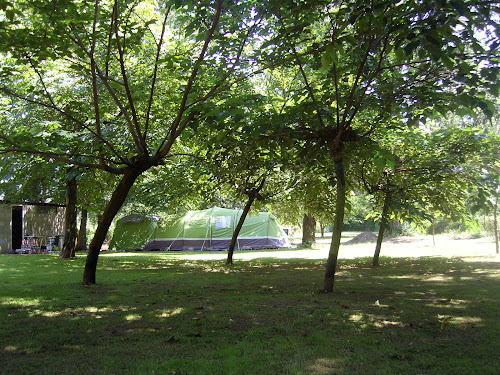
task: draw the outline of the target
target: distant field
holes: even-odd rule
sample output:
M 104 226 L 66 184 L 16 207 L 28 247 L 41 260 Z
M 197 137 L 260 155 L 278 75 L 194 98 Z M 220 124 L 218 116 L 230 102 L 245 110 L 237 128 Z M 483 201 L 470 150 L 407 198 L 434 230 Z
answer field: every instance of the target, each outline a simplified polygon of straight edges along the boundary
M 500 259 L 495 257 L 495 246 L 493 238 L 487 237 L 476 239 L 453 239 L 448 235 L 436 235 L 433 242 L 433 236 L 401 236 L 384 241 L 380 256 L 399 257 L 440 256 L 451 257 L 455 256 L 464 257 L 493 257 L 492 261 L 500 261 Z M 325 238 L 317 237 L 317 242 L 312 249 L 300 249 L 300 238 L 291 238 L 292 245 L 291 249 L 251 251 L 236 252 L 234 259 L 251 259 L 260 257 L 293 258 L 321 259 L 326 260 L 331 240 L 331 234 L 325 234 Z M 349 244 L 346 243 L 361 232 L 348 232 L 343 235 L 342 243 L 339 254 L 339 259 L 350 259 L 366 257 L 372 257 L 375 249 L 375 243 Z M 187 256 L 191 259 L 222 259 L 226 256 L 225 252 L 204 252 Z

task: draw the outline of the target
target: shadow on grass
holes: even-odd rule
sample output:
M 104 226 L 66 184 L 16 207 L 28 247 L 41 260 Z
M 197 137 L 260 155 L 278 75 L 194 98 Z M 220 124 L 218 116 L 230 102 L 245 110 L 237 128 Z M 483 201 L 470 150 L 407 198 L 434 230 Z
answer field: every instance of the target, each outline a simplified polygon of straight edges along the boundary
M 0 281 L 3 287 L 0 293 L 0 373 L 36 373 L 43 369 L 45 373 L 72 374 L 96 373 L 109 374 L 354 374 L 358 373 L 453 374 L 495 374 L 500 351 L 497 336 L 499 331 L 498 294 L 500 290 L 500 264 L 460 258 L 382 258 L 383 267 L 369 268 L 369 259 L 344 260 L 339 265 L 335 293 L 325 294 L 319 292 L 323 272 L 323 261 L 302 259 L 252 259 L 227 267 L 218 260 L 204 261 L 184 260 L 168 254 L 134 254 L 134 256 L 101 257 L 97 286 L 80 286 L 84 258 L 67 261 L 48 256 L 1 258 Z

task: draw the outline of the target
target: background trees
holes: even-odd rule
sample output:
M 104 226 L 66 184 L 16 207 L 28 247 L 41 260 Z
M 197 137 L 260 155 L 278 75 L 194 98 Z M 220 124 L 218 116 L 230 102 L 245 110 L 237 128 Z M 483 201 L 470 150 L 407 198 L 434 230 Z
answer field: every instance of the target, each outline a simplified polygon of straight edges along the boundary
M 2 5 L 0 87 L 3 109 L 1 115 L 0 152 L 5 155 L 34 155 L 45 160 L 77 166 L 85 171 L 96 170 L 112 174 L 111 191 L 90 247 L 83 282 L 94 283 L 99 251 L 110 224 L 132 190 L 154 201 L 158 178 L 174 179 L 198 165 L 197 158 L 212 155 L 212 167 L 193 178 L 189 191 L 193 204 L 199 202 L 199 192 L 210 190 L 193 186 L 198 183 L 210 185 L 219 172 L 259 186 L 279 164 L 279 174 L 289 177 L 300 199 L 310 212 L 303 212 L 318 217 L 332 208 L 331 199 L 320 198 L 324 192 L 335 199 L 334 233 L 325 272 L 324 291 L 332 291 L 348 193 L 357 184 L 350 171 L 356 160 L 363 160 L 380 172 L 394 163 L 382 147 L 374 151 L 373 144 L 380 144 L 398 129 L 403 140 L 428 118 L 461 109 L 461 115 L 471 115 L 478 107 L 490 118 L 495 110 L 488 97 L 498 95 L 498 4 L 474 1 L 435 2 L 345 1 L 341 2 L 315 1 L 252 2 L 200 1 L 83 2 L 66 1 L 55 3 L 22 0 Z M 172 182 L 163 202 L 171 202 L 184 188 Z M 436 200 L 445 185 L 435 185 Z M 442 141 L 449 146 L 454 144 L 447 134 Z M 386 186 L 399 185 L 384 178 Z M 287 159 L 288 173 L 280 166 Z M 465 149 L 472 156 L 476 151 Z

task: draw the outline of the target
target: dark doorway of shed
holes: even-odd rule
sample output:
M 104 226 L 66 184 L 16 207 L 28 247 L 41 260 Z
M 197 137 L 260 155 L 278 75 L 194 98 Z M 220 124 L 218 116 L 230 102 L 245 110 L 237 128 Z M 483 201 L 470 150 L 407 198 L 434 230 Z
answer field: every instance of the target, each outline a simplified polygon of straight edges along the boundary
M 22 247 L 23 231 L 23 210 L 22 206 L 13 206 L 12 209 L 12 249 L 19 249 Z

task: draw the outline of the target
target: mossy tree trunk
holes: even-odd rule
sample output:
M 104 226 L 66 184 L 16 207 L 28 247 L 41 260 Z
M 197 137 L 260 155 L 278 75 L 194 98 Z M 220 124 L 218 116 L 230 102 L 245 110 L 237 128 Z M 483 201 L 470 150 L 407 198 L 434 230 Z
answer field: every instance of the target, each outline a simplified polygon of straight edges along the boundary
M 65 224 L 65 233 L 63 246 L 58 257 L 63 258 L 71 258 L 75 256 L 75 247 L 77 235 L 77 182 L 76 177 L 72 177 L 67 183 L 66 203 Z
M 316 242 L 315 234 L 316 228 L 316 220 L 313 215 L 309 214 L 304 214 L 303 219 L 303 223 L 302 228 L 303 232 L 302 241 L 302 245 L 310 247 Z

